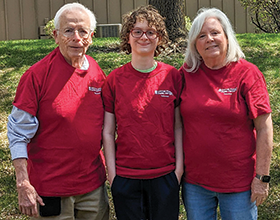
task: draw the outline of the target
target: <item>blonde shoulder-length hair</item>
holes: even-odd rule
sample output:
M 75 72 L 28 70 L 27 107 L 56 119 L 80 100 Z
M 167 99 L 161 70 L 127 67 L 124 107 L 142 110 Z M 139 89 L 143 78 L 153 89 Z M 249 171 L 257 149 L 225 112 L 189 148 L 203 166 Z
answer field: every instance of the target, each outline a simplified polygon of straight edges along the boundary
M 225 14 L 220 10 L 216 8 L 203 8 L 199 10 L 197 15 L 193 22 L 190 30 L 188 36 L 188 45 L 185 56 L 185 63 L 188 65 L 186 71 L 191 72 L 195 72 L 199 67 L 202 61 L 202 59 L 196 48 L 196 40 L 201 31 L 202 27 L 204 23 L 207 18 L 216 18 L 221 24 L 224 32 L 228 40 L 228 44 L 226 61 L 226 65 L 232 62 L 235 62 L 242 58 L 246 58 L 240 47 L 236 38 L 235 33 L 229 20 Z

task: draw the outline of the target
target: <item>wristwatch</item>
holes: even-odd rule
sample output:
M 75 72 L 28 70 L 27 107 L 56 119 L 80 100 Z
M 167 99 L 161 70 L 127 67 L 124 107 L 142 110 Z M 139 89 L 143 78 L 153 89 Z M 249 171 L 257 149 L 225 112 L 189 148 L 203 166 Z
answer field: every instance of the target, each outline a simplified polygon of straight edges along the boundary
M 269 183 L 271 178 L 269 175 L 262 175 L 256 174 L 256 176 L 255 177 L 265 183 Z

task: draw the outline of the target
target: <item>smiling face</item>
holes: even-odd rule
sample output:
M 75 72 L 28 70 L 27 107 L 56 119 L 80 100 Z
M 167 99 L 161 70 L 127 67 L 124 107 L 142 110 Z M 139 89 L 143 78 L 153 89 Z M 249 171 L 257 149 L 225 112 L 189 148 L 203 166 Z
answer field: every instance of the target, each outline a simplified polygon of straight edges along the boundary
M 220 68 L 224 66 L 226 62 L 226 58 L 228 46 L 228 40 L 223 29 L 221 24 L 218 19 L 211 17 L 213 18 L 207 18 L 204 23 L 200 32 L 196 40 L 196 48 L 198 52 L 202 58 L 204 62 L 209 68 L 216 69 Z
M 58 44 L 61 52 L 64 57 L 69 64 L 74 65 L 74 63 L 83 63 L 83 58 L 89 46 L 92 42 L 92 38 L 91 33 L 87 38 L 83 38 L 79 36 L 78 31 L 75 31 L 73 37 L 67 37 L 63 35 L 64 31 L 70 29 L 79 30 L 83 28 L 90 29 L 90 18 L 86 12 L 82 10 L 78 9 L 74 9 L 69 11 L 65 11 L 60 18 L 60 25 L 59 30 L 55 30 L 54 33 L 55 42 Z
M 159 38 L 158 36 L 154 39 L 149 39 L 146 34 L 144 34 L 139 38 L 133 37 L 131 33 L 129 35 L 129 39 L 128 43 L 130 43 L 132 56 L 138 56 L 136 55 L 145 56 L 149 56 L 154 57 L 154 53 L 159 42 Z M 145 19 L 141 20 L 137 20 L 137 21 L 135 24 L 133 29 L 136 30 L 141 30 L 145 32 L 150 31 L 148 30 L 156 31 L 153 27 L 149 27 L 148 25 L 148 21 Z

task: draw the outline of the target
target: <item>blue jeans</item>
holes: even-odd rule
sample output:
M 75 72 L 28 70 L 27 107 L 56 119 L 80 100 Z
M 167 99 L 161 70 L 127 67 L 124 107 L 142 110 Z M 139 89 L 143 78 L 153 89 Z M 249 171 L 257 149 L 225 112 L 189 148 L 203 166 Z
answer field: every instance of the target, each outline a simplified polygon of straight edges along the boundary
M 217 208 L 219 204 L 220 213 L 223 220 L 257 220 L 257 206 L 250 201 L 251 194 L 250 190 L 245 192 L 237 193 L 219 193 L 208 190 L 200 186 L 191 184 L 184 182 L 182 190 L 183 201 L 186 209 L 187 215 L 188 220 L 217 220 Z

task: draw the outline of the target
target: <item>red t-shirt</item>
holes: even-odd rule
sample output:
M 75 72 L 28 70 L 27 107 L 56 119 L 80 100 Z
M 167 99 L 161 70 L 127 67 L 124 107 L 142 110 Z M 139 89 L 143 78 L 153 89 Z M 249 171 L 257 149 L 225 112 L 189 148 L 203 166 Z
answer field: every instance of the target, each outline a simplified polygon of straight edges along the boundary
M 174 125 L 174 110 L 179 104 L 179 98 L 182 80 L 178 70 L 166 64 L 159 62 L 157 68 L 153 71 L 149 73 L 143 73 L 139 72 L 132 67 L 131 62 L 113 71 L 109 74 L 102 90 L 102 94 L 105 107 L 105 111 L 115 114 L 117 127 L 116 154 L 116 174 L 127 178 L 146 179 L 155 178 L 166 174 L 175 169 Z
M 28 170 L 31 183 L 35 188 L 40 196 L 69 196 L 87 193 L 97 188 L 103 184 L 106 179 L 103 156 L 101 150 L 101 137 L 103 123 L 104 111 L 101 96 L 101 88 L 105 80 L 105 76 L 99 66 L 91 57 L 87 56 L 89 63 L 89 70 L 84 70 L 76 69 L 67 63 L 57 47 L 56 49 L 39 62 L 30 67 L 21 78 L 13 104 L 18 108 L 23 110 L 37 117 L 39 121 L 39 127 L 37 133 L 28 145 Z
M 185 174 L 184 178 L 186 182 L 199 185 L 213 191 L 222 193 L 233 192 L 242 192 L 250 189 L 251 182 L 254 176 L 255 168 L 256 138 L 253 121 L 257 116 L 271 112 L 268 94 L 264 77 L 255 65 L 254 65 L 242 59 L 238 62 L 235 62 L 218 70 L 210 70 L 203 62 L 195 73 L 188 73 L 181 67 L 180 71 L 183 73 L 185 86 L 181 96 L 181 103 L 180 107 L 184 125 L 184 133 L 183 138 Z

